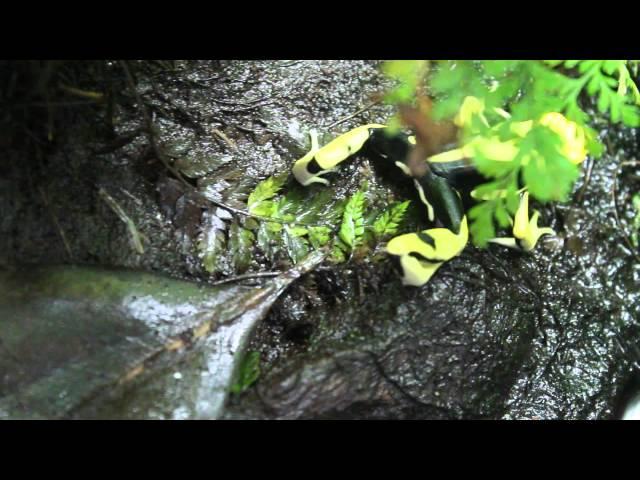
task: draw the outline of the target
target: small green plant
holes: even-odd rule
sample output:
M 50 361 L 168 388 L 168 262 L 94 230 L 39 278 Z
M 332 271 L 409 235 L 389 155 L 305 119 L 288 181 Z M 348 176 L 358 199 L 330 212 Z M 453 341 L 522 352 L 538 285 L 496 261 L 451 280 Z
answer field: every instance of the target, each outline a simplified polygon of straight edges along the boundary
M 350 250 L 355 249 L 362 239 L 364 232 L 364 208 L 365 200 L 364 191 L 359 190 L 350 198 L 345 207 L 339 231 L 339 237 L 342 242 L 348 246 Z
M 245 355 L 239 367 L 237 378 L 230 388 L 230 391 L 235 394 L 239 394 L 247 390 L 250 386 L 254 384 L 259 377 L 261 372 L 260 367 L 260 353 L 256 351 L 251 351 Z
M 270 177 L 258 183 L 247 197 L 247 212 L 251 215 L 243 220 L 234 219 L 228 224 L 212 212 L 204 212 L 203 231 L 199 238 L 198 247 L 202 255 L 203 267 L 210 273 L 222 272 L 228 274 L 246 272 L 253 263 L 257 266 L 256 247 L 271 263 L 282 259 L 282 253 L 295 265 L 313 250 L 330 245 L 330 259 L 336 263 L 344 262 L 357 250 L 364 253 L 397 232 L 409 205 L 409 201 L 395 203 L 383 211 L 369 208 L 366 201 L 367 187 L 366 183 L 351 196 L 343 200 L 337 200 L 331 188 L 316 190 L 294 186 L 283 195 L 287 174 L 278 176 Z
M 579 174 L 579 168 L 563 149 L 559 134 L 540 120 L 551 112 L 562 113 L 584 133 L 587 153 L 598 158 L 604 149 L 589 124 L 595 119 L 583 109 L 582 100 L 591 96 L 598 112 L 608 117 L 612 123 L 621 123 L 629 127 L 640 127 L 640 93 L 631 76 L 631 70 L 637 75 L 639 61 L 613 60 L 550 60 L 544 61 L 522 60 L 465 61 L 393 61 L 385 63 L 383 70 L 399 83 L 386 96 L 387 102 L 399 105 L 412 104 L 422 88 L 428 90 L 434 100 L 432 115 L 435 120 L 454 120 L 467 97 L 476 97 L 483 108 L 471 112 L 461 134 L 461 143 L 473 141 L 488 148 L 474 148 L 472 158 L 479 171 L 491 180 L 478 190 L 486 200 L 471 209 L 469 216 L 472 222 L 470 229 L 476 244 L 483 245 L 495 234 L 494 220 L 502 227 L 507 226 L 518 205 L 518 179 L 522 178 L 531 195 L 541 202 L 566 200 Z M 500 142 L 510 142 L 518 152 L 507 161 L 497 156 L 501 152 L 496 146 Z M 524 135 L 521 126 L 530 121 L 530 125 Z M 400 124 L 396 118 L 392 123 Z
M 376 219 L 373 224 L 373 231 L 377 239 L 381 240 L 391 236 L 397 234 L 399 230 L 399 226 L 403 219 L 410 204 L 410 201 L 405 201 L 396 203 L 390 206 L 390 208 L 381 213 Z

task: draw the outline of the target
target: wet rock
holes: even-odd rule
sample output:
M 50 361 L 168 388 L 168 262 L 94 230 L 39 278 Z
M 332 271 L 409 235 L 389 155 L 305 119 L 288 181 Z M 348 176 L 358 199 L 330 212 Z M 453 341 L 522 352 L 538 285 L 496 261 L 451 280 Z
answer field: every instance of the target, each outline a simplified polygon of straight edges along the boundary
M 619 399 L 637 369 L 640 313 L 638 254 L 626 242 L 635 214 L 631 200 L 639 188 L 637 165 L 620 165 L 637 157 L 638 130 L 599 126 L 610 152 L 594 163 L 592 175 L 581 180 L 570 204 L 541 206 L 542 218 L 559 233 L 559 240 L 546 241 L 530 256 L 494 247 L 481 251 L 469 246 L 461 256 L 443 266 L 431 282 L 420 289 L 402 288 L 384 256 L 356 257 L 342 267 L 328 265 L 313 275 L 315 286 L 296 285 L 257 329 L 251 348 L 263 353 L 262 375 L 251 389 L 232 398 L 228 418 L 541 418 L 582 419 L 618 417 Z M 55 131 L 55 142 L 44 140 L 27 151 L 9 148 L 0 168 L 0 265 L 47 263 L 53 260 L 141 268 L 184 278 L 214 280 L 248 264 L 235 261 L 218 248 L 230 225 L 252 228 L 228 212 L 209 205 L 201 215 L 174 178 L 158 188 L 158 180 L 171 177 L 149 142 L 149 134 L 136 135 L 145 126 L 135 94 L 123 88 L 109 120 L 102 110 L 54 112 L 67 122 Z M 374 61 L 226 61 L 222 62 L 177 62 L 170 68 L 160 65 L 138 74 L 139 95 L 149 104 L 159 147 L 182 174 L 205 197 L 243 210 L 248 193 L 265 177 L 284 172 L 308 149 L 308 129 L 319 128 L 327 139 L 365 122 L 384 123 L 393 111 L 382 103 L 330 129 L 324 128 L 356 112 L 386 85 Z M 83 368 L 75 373 L 75 385 L 114 393 L 104 407 L 89 401 L 69 414 L 85 417 L 176 418 L 211 417 L 218 407 L 207 396 L 219 364 L 209 360 L 219 346 L 211 335 L 168 364 L 154 364 L 152 379 L 134 375 L 135 395 L 104 387 L 136 371 L 115 362 L 117 374 L 102 379 L 105 362 L 84 363 L 92 354 L 134 348 L 121 338 L 147 338 L 160 327 L 117 315 L 100 331 L 81 332 L 82 320 L 109 313 L 107 305 L 77 298 L 70 303 L 54 301 L 47 308 L 58 308 L 56 321 L 69 328 L 43 330 L 57 342 L 33 341 L 47 355 L 27 354 L 23 367 L 5 346 L 25 342 L 30 318 L 46 306 L 31 302 L 24 306 L 25 327 L 10 337 L 0 331 L 4 388 L 22 392 L 19 400 L 43 415 L 59 416 L 87 392 L 69 389 L 66 397 L 47 397 L 58 386 L 51 371 L 71 359 L 54 347 L 67 342 Z M 346 198 L 366 179 L 381 199 L 393 193 L 371 175 L 366 159 L 358 158 L 331 177 L 334 198 Z M 104 187 L 132 219 L 145 239 L 143 255 L 132 251 L 125 226 L 96 194 Z M 260 268 L 274 267 L 287 256 L 282 252 L 267 256 Z M 114 133 L 101 140 L 94 137 L 110 121 Z M 27 415 L 4 394 L 5 409 Z M 147 339 L 134 356 L 141 359 L 153 341 Z M 109 67 L 116 80 L 122 67 L 114 61 Z M 40 391 L 36 377 L 48 379 Z M 44 121 L 33 130 L 47 133 Z
M 104 270 L 76 267 L 26 268 L 0 272 L 0 418 L 216 418 L 220 413 L 249 335 L 274 302 L 290 283 L 323 260 L 322 254 L 313 254 L 297 268 L 254 286 L 245 286 L 235 283 L 212 287 L 137 272 Z

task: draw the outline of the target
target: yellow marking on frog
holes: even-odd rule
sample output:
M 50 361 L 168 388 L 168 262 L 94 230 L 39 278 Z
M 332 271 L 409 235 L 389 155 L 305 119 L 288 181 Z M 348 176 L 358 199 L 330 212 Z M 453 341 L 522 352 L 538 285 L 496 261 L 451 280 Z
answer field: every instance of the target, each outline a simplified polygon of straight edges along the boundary
M 468 240 L 468 231 L 466 215 L 461 221 L 460 230 L 458 234 L 444 228 L 437 228 L 429 229 L 419 233 L 411 233 L 398 236 L 390 240 L 386 247 L 386 252 L 399 258 L 400 264 L 403 272 L 402 281 L 404 285 L 421 286 L 428 282 L 442 264 L 460 254 L 465 247 Z M 430 261 L 421 260 L 411 253 L 415 253 Z M 424 235 L 431 238 L 428 243 L 425 239 Z
M 533 250 L 541 236 L 546 235 L 555 235 L 555 231 L 549 227 L 538 227 L 539 212 L 536 210 L 530 220 L 528 213 L 529 197 L 529 193 L 525 192 L 522 196 L 518 209 L 515 216 L 512 233 L 514 237 L 495 238 L 488 241 L 512 248 L 520 249 L 528 252 Z
M 426 198 L 423 187 L 422 186 L 417 179 L 414 179 L 414 185 L 418 191 L 419 197 L 422 203 L 427 207 L 428 213 L 428 218 L 432 223 L 435 219 L 434 209 L 430 203 Z
M 321 176 L 331 171 L 340 163 L 359 151 L 370 137 L 370 129 L 375 128 L 386 128 L 386 125 L 376 124 L 368 124 L 351 130 L 336 138 L 323 147 L 319 147 L 317 132 L 312 130 L 310 133 L 312 146 L 309 152 L 295 163 L 293 167 L 293 173 L 298 182 L 305 186 L 315 183 L 329 184 L 329 182 Z M 321 170 L 317 172 L 313 173 L 309 171 L 308 166 L 314 159 Z
M 409 167 L 405 164 L 401 162 L 397 161 L 396 160 L 395 165 L 399 168 L 408 176 L 412 176 L 412 173 Z

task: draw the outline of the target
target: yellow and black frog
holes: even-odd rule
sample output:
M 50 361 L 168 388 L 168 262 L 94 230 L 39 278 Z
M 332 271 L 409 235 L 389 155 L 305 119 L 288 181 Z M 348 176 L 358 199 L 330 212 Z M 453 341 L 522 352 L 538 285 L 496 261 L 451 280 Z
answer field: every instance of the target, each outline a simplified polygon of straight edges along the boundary
M 368 124 L 356 128 L 336 138 L 323 147 L 319 146 L 316 132 L 311 132 L 312 149 L 294 164 L 293 173 L 298 182 L 305 186 L 315 183 L 329 184 L 324 175 L 335 170 L 338 165 L 359 151 L 365 152 L 381 175 L 400 186 L 409 186 L 416 197 L 426 208 L 429 221 L 435 223 L 435 227 L 418 232 L 396 236 L 387 243 L 386 251 L 397 260 L 401 268 L 403 285 L 419 286 L 426 284 L 442 264 L 460 254 L 468 242 L 468 227 L 461 193 L 463 189 L 471 188 L 470 197 L 478 200 L 474 187 L 487 181 L 468 161 L 478 149 L 490 150 L 492 158 L 510 161 L 518 152 L 513 142 L 501 142 L 496 134 L 494 138 L 483 136 L 472 138 L 461 147 L 436 154 L 426 159 L 429 168 L 418 174 L 411 170 L 408 160 L 415 138 L 400 132 L 392 132 L 383 124 Z M 529 193 L 522 188 L 520 203 L 513 220 L 512 237 L 491 239 L 492 242 L 524 251 L 532 251 L 541 237 L 555 233 L 550 227 L 538 227 L 539 212 L 529 217 Z M 585 133 L 575 124 L 558 113 L 548 113 L 539 121 L 561 135 L 565 155 L 576 164 L 586 159 Z M 482 103 L 473 97 L 467 97 L 455 121 L 457 127 L 463 127 L 476 112 L 484 122 Z M 534 122 L 520 122 L 513 124 L 515 134 L 523 136 L 532 128 Z M 498 114 L 506 118 L 509 114 L 499 109 Z

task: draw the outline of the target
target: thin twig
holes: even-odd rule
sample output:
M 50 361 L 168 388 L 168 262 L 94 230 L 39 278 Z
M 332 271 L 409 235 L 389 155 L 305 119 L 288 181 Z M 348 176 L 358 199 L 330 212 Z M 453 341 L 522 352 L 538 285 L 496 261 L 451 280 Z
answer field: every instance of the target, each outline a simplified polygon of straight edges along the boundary
M 582 187 L 578 196 L 577 202 L 578 204 L 582 204 L 584 195 L 587 187 L 590 181 L 593 168 L 595 161 L 592 157 L 589 162 L 585 179 L 584 183 Z
M 54 101 L 46 102 L 38 101 L 19 103 L 11 103 L 5 102 L 0 105 L 3 109 L 5 108 L 9 109 L 14 108 L 37 107 L 46 108 L 53 106 L 60 107 L 74 106 L 91 105 L 96 105 L 100 103 L 99 101 L 85 100 L 75 100 L 71 101 Z
M 220 112 L 233 114 L 238 113 L 242 113 L 251 111 L 264 106 L 274 104 L 273 100 L 268 102 L 262 103 L 240 108 L 229 109 L 223 108 L 220 109 Z
M 290 221 L 269 217 L 262 216 L 253 214 L 249 212 L 238 209 L 217 201 L 204 197 L 208 201 L 214 205 L 222 208 L 236 214 L 260 220 L 267 222 L 271 222 L 288 225 L 299 225 L 309 227 L 319 227 L 323 226 L 327 227 L 331 227 L 332 225 L 323 223 L 319 224 L 311 224 L 303 222 L 295 221 Z
M 212 131 L 213 133 L 227 143 L 227 145 L 235 151 L 238 152 L 239 150 L 237 146 L 234 141 L 229 138 L 225 133 L 216 128 L 215 127 Z
M 302 62 L 302 60 L 298 60 L 294 61 L 282 63 L 278 66 L 286 68 L 293 66 Z
M 134 247 L 138 254 L 144 254 L 144 248 L 142 242 L 141 235 L 132 219 L 128 216 L 122 207 L 102 188 L 100 188 L 99 193 L 101 197 L 127 227 Z
M 77 96 L 88 99 L 93 100 L 97 102 L 103 102 L 105 97 L 104 93 L 85 90 L 63 84 L 59 84 L 59 88 L 68 93 Z
M 49 202 L 46 193 L 41 187 L 37 187 L 41 195 L 46 208 L 48 210 L 53 222 L 55 225 L 63 242 L 66 251 L 70 261 L 74 259 L 71 251 L 70 245 L 62 228 L 54 211 Z
M 214 282 L 209 284 L 210 285 L 215 286 L 233 282 L 240 281 L 247 279 L 255 278 L 274 277 L 278 276 L 283 272 L 257 272 L 253 273 L 250 273 L 236 276 Z
M 351 114 L 328 125 L 321 128 L 330 129 L 348 120 L 353 118 L 370 109 L 377 104 L 381 103 L 381 100 L 377 100 Z

